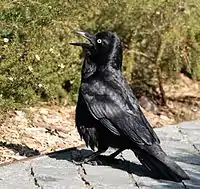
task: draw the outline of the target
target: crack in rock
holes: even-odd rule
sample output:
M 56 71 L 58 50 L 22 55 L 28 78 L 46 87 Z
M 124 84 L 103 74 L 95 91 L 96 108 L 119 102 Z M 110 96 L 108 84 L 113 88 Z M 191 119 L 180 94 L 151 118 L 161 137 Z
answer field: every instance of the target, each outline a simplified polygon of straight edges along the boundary
M 94 188 L 90 183 L 90 182 L 86 180 L 85 176 L 87 175 L 86 171 L 82 164 L 78 165 L 75 163 L 74 163 L 77 167 L 77 171 L 78 175 L 86 188 L 89 189 L 94 189 Z M 75 157 L 73 153 L 70 153 L 72 161 Z M 80 151 L 77 155 L 76 153 L 76 157 L 78 156 L 82 157 L 82 155 Z
M 192 146 L 196 153 L 197 152 L 199 154 L 200 154 L 200 150 L 195 146 L 196 145 L 192 143 L 189 139 L 187 135 L 187 134 L 184 133 L 178 125 L 177 127 L 178 131 L 187 142 L 192 145 Z
M 182 182 L 182 186 L 183 184 L 184 189 L 190 189 L 188 187 L 184 182 L 183 180 Z
M 93 189 L 93 188 L 89 182 L 89 181 L 86 180 L 85 175 L 87 175 L 85 168 L 84 169 L 83 165 L 79 165 L 77 171 L 79 176 L 83 182 L 87 189 Z
M 30 173 L 34 180 L 34 185 L 38 187 L 39 188 L 44 189 L 44 187 L 39 184 L 37 179 L 35 175 L 35 173 L 33 169 L 33 167 L 31 167 L 30 172 Z
M 134 183 L 137 188 L 140 188 L 139 185 L 135 179 L 133 175 L 134 174 L 129 173 L 128 174 L 130 178 Z
M 195 144 L 192 144 L 193 148 L 199 153 L 200 153 L 200 151 L 196 146 Z
M 130 173 L 130 167 L 128 164 L 128 168 L 127 172 L 129 177 L 133 183 L 137 188 L 140 188 L 139 184 L 134 177 L 132 173 Z M 125 159 L 125 157 L 124 159 L 123 154 L 121 154 L 121 157 L 124 161 Z
M 198 153 L 199 154 L 200 153 L 199 149 L 195 146 L 196 145 L 192 143 L 189 139 L 187 135 L 187 134 L 184 133 L 179 126 L 177 126 L 178 132 L 182 135 L 183 139 L 184 139 L 193 147 L 194 151 Z M 187 185 L 186 185 L 184 181 L 182 181 L 182 184 L 185 189 L 189 189 Z

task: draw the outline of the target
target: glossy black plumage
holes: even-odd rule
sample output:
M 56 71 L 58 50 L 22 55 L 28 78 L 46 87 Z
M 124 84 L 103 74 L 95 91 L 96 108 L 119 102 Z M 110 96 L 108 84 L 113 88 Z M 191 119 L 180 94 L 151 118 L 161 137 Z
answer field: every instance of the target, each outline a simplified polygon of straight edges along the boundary
M 89 160 L 105 151 L 110 147 L 119 149 L 113 157 L 125 149 L 131 149 L 135 154 L 143 165 L 144 165 L 159 178 L 163 178 L 173 180 L 178 182 L 184 179 L 188 179 L 187 174 L 164 153 L 159 144 L 160 142 L 156 134 L 145 117 L 139 106 L 138 102 L 131 89 L 126 82 L 121 72 L 122 60 L 122 48 L 121 41 L 115 33 L 109 32 L 101 32 L 94 35 L 91 35 L 84 32 L 77 32 L 81 35 L 88 39 L 90 43 L 71 43 L 75 45 L 82 46 L 85 54 L 82 70 L 82 75 L 81 82 L 76 110 L 76 125 L 81 138 L 83 138 L 87 146 L 90 146 L 93 151 L 96 147 L 98 150 Z

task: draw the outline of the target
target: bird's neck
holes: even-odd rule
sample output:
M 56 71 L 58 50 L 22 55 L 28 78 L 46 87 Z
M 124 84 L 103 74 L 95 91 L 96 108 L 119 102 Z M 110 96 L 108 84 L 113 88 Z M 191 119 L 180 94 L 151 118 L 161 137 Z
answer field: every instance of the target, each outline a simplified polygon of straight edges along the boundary
M 85 79 L 89 78 L 91 76 L 96 72 L 97 68 L 96 64 L 88 59 L 86 58 L 85 57 L 83 64 L 82 71 L 82 75 L 81 73 L 82 77 L 82 80 Z
M 95 58 L 94 61 L 90 58 L 85 57 L 83 64 L 82 71 L 82 80 L 86 79 L 99 73 L 104 72 L 104 70 L 108 70 L 112 69 L 116 70 L 121 71 L 123 55 L 122 57 L 122 50 L 120 49 L 118 49 L 114 51 L 107 57 L 104 56 L 104 57 Z

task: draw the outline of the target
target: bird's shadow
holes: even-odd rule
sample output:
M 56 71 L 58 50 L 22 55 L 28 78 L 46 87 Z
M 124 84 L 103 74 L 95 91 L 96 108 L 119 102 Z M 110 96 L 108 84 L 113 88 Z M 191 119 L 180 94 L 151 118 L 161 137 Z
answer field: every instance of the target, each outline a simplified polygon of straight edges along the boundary
M 5 147 L 11 150 L 15 153 L 19 153 L 19 155 L 28 157 L 38 155 L 40 155 L 40 153 L 37 149 L 29 148 L 28 146 L 19 144 L 9 143 L 0 141 L 0 147 Z
M 143 165 L 134 163 L 124 159 L 125 158 L 120 158 L 120 156 L 118 155 L 119 158 L 111 159 L 107 157 L 109 156 L 104 155 L 100 155 L 102 156 L 99 156 L 96 162 L 97 162 L 97 166 L 109 166 L 113 168 L 118 169 L 125 171 L 129 174 L 134 174 L 140 176 L 152 177 L 153 178 L 158 179 L 156 176 L 151 174 L 151 172 L 146 169 Z M 85 157 L 93 153 L 91 150 L 72 148 L 70 149 L 62 150 L 58 152 L 49 154 L 49 157 L 54 158 L 58 160 L 66 160 L 72 163 L 79 161 Z

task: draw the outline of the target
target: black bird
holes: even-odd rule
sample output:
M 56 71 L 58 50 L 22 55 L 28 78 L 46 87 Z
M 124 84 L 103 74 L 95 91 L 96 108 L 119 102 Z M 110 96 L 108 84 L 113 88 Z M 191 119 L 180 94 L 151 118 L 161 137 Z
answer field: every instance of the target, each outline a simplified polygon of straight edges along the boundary
M 188 175 L 172 160 L 165 153 L 160 146 L 159 138 L 153 130 L 140 108 L 138 102 L 131 89 L 128 85 L 121 72 L 122 62 L 122 44 L 119 38 L 115 33 L 109 32 L 100 32 L 94 35 L 84 32 L 75 32 L 88 40 L 88 42 L 72 43 L 70 44 L 83 47 L 85 57 L 82 68 L 81 81 L 76 109 L 76 125 L 81 138 L 83 138 L 87 146 L 90 146 L 93 151 L 97 148 L 98 150 L 88 157 L 84 158 L 84 162 L 88 162 L 93 160 L 102 153 L 106 151 L 110 147 L 115 148 L 118 150 L 109 156 L 113 158 L 125 149 L 131 149 L 142 164 L 158 178 L 172 180 L 178 182 L 185 179 L 189 179 Z

